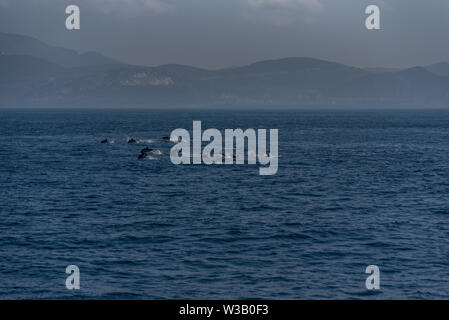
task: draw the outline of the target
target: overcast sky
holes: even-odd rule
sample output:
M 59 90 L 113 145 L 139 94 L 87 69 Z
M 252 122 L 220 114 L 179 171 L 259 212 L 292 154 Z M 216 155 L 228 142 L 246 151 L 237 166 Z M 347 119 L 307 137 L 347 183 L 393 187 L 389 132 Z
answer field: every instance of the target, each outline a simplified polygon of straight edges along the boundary
M 96 51 L 125 62 L 144 65 L 157 65 L 169 63 L 177 63 L 210 68 L 216 68 L 246 64 L 260 60 L 295 56 L 300 57 L 305 56 L 325 59 L 362 67 L 407 67 L 449 60 L 449 0 L 281 0 L 54 0 L 0 0 L 0 31 L 30 35 L 51 44 L 71 48 L 81 52 Z M 365 6 L 376 3 L 381 9 L 381 31 L 365 30 Z M 81 12 L 81 31 L 69 31 L 65 29 L 65 7 L 70 4 L 79 5 Z

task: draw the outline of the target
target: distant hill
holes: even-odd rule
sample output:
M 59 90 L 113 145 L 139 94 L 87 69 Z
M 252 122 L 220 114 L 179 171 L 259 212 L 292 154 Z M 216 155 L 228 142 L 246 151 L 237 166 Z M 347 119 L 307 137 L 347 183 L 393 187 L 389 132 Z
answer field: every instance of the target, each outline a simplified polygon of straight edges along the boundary
M 372 67 L 370 68 L 364 68 L 364 70 L 365 70 L 372 73 L 380 73 L 393 72 L 397 72 L 401 70 L 402 69 L 396 68 L 389 68 L 377 67 Z
M 9 82 L 13 80 L 22 81 L 27 78 L 40 79 L 43 77 L 47 77 L 58 74 L 65 69 L 58 65 L 33 56 L 21 55 L 0 55 L 0 81 L 5 82 Z
M 432 64 L 425 67 L 427 70 L 437 75 L 442 76 L 449 76 L 449 62 L 439 62 L 441 63 Z
M 30 38 L 19 36 L 15 41 L 15 50 L 11 44 L 4 45 L 1 41 L 10 38 L 5 36 L 0 39 L 0 48 L 11 48 L 0 56 L 0 106 L 6 107 L 21 106 L 33 106 L 164 107 L 222 107 L 235 106 L 275 108 L 284 106 L 289 107 L 337 106 L 354 108 L 373 107 L 449 107 L 449 77 L 444 74 L 442 64 L 435 67 L 416 67 L 398 71 L 378 72 L 312 58 L 288 58 L 256 62 L 247 66 L 210 70 L 174 64 L 154 67 L 109 63 L 110 59 L 100 56 L 81 55 L 83 59 L 74 51 L 61 48 L 48 49 L 46 45 L 32 40 L 33 48 L 44 46 L 39 55 L 11 53 L 22 52 L 30 45 Z M 73 56 L 76 62 L 62 63 L 56 61 L 66 61 Z M 25 45 L 21 46 L 19 41 L 24 41 Z
M 7 55 L 29 55 L 46 60 L 50 62 L 58 64 L 62 66 L 69 67 L 94 66 L 112 64 L 118 64 L 119 62 L 111 58 L 107 58 L 100 54 L 95 52 L 88 52 L 80 54 L 76 51 L 60 47 L 50 46 L 34 38 L 22 35 L 10 34 L 0 32 L 0 54 Z

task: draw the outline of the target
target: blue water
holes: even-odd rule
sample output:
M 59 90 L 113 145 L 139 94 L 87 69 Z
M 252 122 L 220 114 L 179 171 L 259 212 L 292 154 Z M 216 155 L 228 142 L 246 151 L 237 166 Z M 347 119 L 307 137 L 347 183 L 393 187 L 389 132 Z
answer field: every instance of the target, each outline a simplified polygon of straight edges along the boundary
M 449 111 L 220 111 L 0 110 L 0 299 L 102 298 L 159 299 L 222 299 L 253 298 L 286 299 L 346 298 L 357 299 L 449 298 Z M 256 165 L 174 166 L 169 159 L 169 144 L 160 139 L 176 128 L 192 129 L 192 120 L 201 120 L 204 128 L 279 128 L 279 172 L 273 176 L 260 176 Z M 70 291 L 65 288 L 65 267 L 74 264 L 80 267 L 81 274 L 81 290 Z M 368 291 L 365 287 L 365 268 L 372 263 L 380 268 L 381 291 Z M 137 156 L 144 145 L 159 150 L 163 153 L 139 162 Z M 145 140 L 135 145 L 126 144 L 127 137 Z M 103 138 L 114 140 L 114 144 L 99 144 Z

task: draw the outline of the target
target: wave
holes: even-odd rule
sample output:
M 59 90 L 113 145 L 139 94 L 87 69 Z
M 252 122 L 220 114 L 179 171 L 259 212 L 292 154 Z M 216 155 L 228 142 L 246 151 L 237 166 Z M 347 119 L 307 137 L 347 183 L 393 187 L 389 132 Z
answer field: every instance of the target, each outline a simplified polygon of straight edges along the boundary
M 139 139 L 138 141 L 137 139 L 137 144 L 150 144 L 154 142 L 154 140 L 150 139 Z

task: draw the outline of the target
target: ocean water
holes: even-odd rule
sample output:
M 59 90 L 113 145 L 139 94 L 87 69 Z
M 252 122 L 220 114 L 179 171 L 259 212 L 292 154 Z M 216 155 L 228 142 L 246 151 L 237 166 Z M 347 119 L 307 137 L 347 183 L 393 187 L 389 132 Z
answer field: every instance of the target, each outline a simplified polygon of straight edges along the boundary
M 449 299 L 449 111 L 228 111 L 0 110 L 0 299 L 7 299 L 269 299 Z M 204 128 L 279 128 L 279 172 L 273 176 L 259 176 L 257 165 L 205 165 L 175 166 L 169 160 L 170 144 L 161 140 L 175 128 L 192 129 L 192 120 L 201 120 Z M 73 291 L 65 289 L 66 267 L 73 264 L 80 268 L 82 289 Z M 368 291 L 365 287 L 365 267 L 375 264 L 380 268 L 380 291 Z M 137 160 L 140 149 L 146 146 L 160 150 L 149 159 Z M 140 143 L 132 145 L 126 143 L 128 137 L 134 137 Z M 99 143 L 106 138 L 113 140 L 111 144 Z

